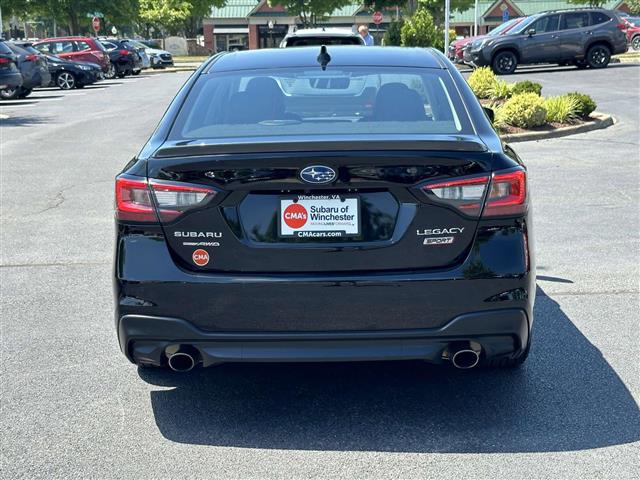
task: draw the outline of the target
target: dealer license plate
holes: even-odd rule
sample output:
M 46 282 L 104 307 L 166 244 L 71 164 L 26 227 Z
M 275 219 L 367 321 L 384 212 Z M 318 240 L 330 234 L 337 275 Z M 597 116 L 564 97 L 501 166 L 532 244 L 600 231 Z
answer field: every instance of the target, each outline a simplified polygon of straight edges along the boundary
M 336 238 L 360 235 L 360 222 L 359 201 L 358 197 L 348 197 L 337 195 L 300 195 L 295 197 L 284 198 L 280 200 L 279 225 L 279 232 L 281 236 L 288 237 L 311 238 Z

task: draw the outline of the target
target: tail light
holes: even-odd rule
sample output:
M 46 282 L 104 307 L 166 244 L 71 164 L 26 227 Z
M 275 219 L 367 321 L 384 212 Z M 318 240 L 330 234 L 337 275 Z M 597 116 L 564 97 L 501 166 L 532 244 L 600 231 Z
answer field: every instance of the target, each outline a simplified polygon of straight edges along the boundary
M 625 23 L 619 23 L 618 25 L 617 23 L 617 28 L 622 31 L 625 32 L 629 26 Z
M 217 193 L 215 189 L 198 185 L 152 180 L 122 175 L 116 179 L 116 217 L 120 220 L 143 222 L 169 222 L 175 219 L 187 211 L 207 204 Z
M 4 57 L 0 57 L 0 64 L 8 64 L 12 62 L 12 60 L 8 58 Z
M 130 55 L 130 52 L 128 50 L 124 49 L 120 49 L 119 52 L 120 55 L 125 56 Z
M 429 184 L 422 187 L 422 191 L 433 200 L 453 206 L 467 215 L 477 218 L 482 210 L 482 218 L 501 216 L 516 215 L 524 213 L 527 208 L 526 179 L 526 172 L 519 169 L 507 172 L 494 172 L 491 176 L 485 175 Z M 482 208 L 484 200 L 484 211 Z
M 38 60 L 39 56 L 35 54 L 28 54 L 30 55 L 26 55 L 25 59 L 26 61 L 35 62 Z

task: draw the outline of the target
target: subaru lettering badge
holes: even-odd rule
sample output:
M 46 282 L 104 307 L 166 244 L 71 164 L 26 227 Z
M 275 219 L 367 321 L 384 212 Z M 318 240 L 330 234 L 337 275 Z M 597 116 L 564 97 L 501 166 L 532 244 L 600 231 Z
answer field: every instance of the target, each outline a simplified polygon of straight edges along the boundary
M 308 166 L 301 170 L 300 174 L 300 178 L 304 181 L 308 183 L 317 184 L 324 184 L 329 183 L 335 180 L 336 176 L 336 172 L 331 168 L 326 166 L 318 165 L 314 165 L 312 166 Z

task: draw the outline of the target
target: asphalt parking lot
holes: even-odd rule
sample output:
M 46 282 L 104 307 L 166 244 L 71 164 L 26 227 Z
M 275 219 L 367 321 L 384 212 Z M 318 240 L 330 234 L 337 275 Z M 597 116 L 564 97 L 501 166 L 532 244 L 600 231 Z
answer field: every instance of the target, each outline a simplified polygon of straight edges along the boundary
M 0 422 L 2 477 L 205 478 L 365 478 L 635 478 L 640 470 L 639 284 L 640 206 L 639 190 L 640 66 L 628 64 L 597 71 L 556 68 L 523 69 L 507 81 L 529 79 L 542 82 L 544 95 L 576 90 L 593 95 L 601 111 L 613 114 L 618 123 L 607 129 L 560 139 L 513 144 L 529 166 L 535 211 L 538 281 L 532 354 L 523 368 L 516 371 L 457 371 L 410 363 L 302 365 L 229 365 L 183 375 L 170 372 L 138 370 L 119 353 L 114 329 L 111 283 L 113 244 L 113 177 L 143 144 L 188 73 L 165 74 L 102 82 L 79 91 L 41 90 L 21 102 L 0 104 L 0 112 L 10 117 L 0 121 L 2 409 Z

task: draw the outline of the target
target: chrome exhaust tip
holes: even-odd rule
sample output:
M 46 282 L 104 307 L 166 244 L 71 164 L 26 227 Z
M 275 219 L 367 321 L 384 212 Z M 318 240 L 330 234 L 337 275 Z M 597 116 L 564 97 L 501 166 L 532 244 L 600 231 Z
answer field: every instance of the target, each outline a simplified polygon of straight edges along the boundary
M 454 367 L 461 369 L 470 369 L 475 367 L 479 364 L 482 347 L 480 344 L 474 341 L 457 341 L 450 344 L 447 349 L 443 352 L 443 359 L 451 361 Z
M 191 370 L 195 367 L 196 363 L 195 358 L 189 353 L 180 351 L 168 357 L 168 364 L 171 370 L 178 372 L 187 372 Z
M 455 352 L 451 358 L 451 360 L 454 366 L 459 369 L 469 369 L 473 368 L 478 365 L 480 359 L 480 355 L 477 351 L 470 349 L 462 349 Z

